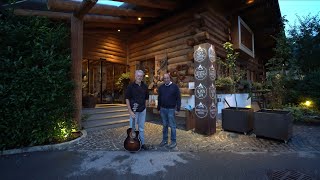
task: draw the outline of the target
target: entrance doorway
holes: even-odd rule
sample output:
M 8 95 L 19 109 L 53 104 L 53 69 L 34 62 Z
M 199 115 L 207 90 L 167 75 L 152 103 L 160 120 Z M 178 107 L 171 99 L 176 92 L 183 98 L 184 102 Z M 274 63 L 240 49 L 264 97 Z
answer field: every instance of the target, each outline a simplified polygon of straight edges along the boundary
M 122 64 L 118 64 L 109 62 L 103 59 L 99 60 L 83 60 L 83 71 L 82 95 L 92 95 L 96 97 L 97 103 L 108 103 L 112 104 L 117 103 L 123 103 L 123 98 L 124 100 L 123 94 L 120 89 L 115 84 L 117 80 L 121 75 L 127 71 L 127 66 Z

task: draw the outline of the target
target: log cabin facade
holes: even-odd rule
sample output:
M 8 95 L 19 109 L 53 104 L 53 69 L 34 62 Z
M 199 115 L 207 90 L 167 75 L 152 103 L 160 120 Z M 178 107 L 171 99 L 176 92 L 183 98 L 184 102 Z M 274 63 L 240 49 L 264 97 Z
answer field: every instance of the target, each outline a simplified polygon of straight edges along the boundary
M 120 0 L 124 3 L 118 7 L 109 5 L 102 5 L 96 0 L 73 1 L 65 0 L 33 0 L 27 3 L 21 3 L 15 7 L 15 14 L 26 16 L 44 16 L 54 19 L 65 19 L 66 23 L 70 23 L 72 42 L 71 41 L 73 68 L 73 77 L 76 84 L 75 92 L 76 96 L 75 100 L 78 111 L 76 112 L 75 119 L 80 125 L 81 102 L 82 96 L 86 94 L 94 94 L 100 103 L 108 102 L 103 97 L 104 93 L 115 98 L 116 87 L 115 82 L 122 73 L 131 72 L 131 80 L 134 80 L 134 71 L 139 68 L 146 72 L 146 81 L 152 94 L 161 81 L 161 75 L 165 72 L 170 72 L 175 83 L 179 84 L 180 89 L 183 94 L 193 94 L 194 92 L 188 88 L 188 83 L 194 81 L 194 46 L 204 43 L 212 44 L 218 57 L 225 58 L 225 53 L 222 44 L 226 42 L 231 42 L 240 54 L 238 61 L 238 68 L 246 71 L 247 80 L 262 81 L 265 77 L 265 62 L 272 57 L 272 48 L 276 46 L 273 37 L 282 29 L 280 9 L 277 0 L 216 0 L 212 1 L 206 0 L 196 1 L 186 0 L 165 1 L 149 0 Z M 217 67 L 217 76 L 224 76 L 223 71 Z

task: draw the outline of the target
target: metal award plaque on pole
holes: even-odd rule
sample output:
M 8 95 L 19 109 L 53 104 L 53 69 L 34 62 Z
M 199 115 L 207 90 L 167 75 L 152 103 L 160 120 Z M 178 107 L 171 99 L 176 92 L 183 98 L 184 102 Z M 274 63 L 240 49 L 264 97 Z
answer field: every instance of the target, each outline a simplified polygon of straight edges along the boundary
M 216 133 L 216 121 L 217 111 L 216 90 L 215 86 L 216 72 L 216 54 L 214 48 L 214 46 L 208 43 L 198 45 L 194 46 L 194 59 L 195 71 L 194 70 L 195 83 L 195 132 L 202 134 L 210 135 Z

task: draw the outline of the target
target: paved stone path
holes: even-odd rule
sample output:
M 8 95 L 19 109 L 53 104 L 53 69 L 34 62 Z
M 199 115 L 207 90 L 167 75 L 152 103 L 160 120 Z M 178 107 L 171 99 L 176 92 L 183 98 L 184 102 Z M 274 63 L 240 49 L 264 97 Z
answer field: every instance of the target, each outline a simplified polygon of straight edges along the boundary
M 170 151 L 193 152 L 208 152 L 212 151 L 235 152 L 298 152 L 302 151 L 315 152 L 320 152 L 320 126 L 293 125 L 293 138 L 286 144 L 282 141 L 259 138 L 257 138 L 252 134 L 247 135 L 224 131 L 221 130 L 221 121 L 218 121 L 217 126 L 217 131 L 214 135 L 208 136 L 201 135 L 190 131 L 186 131 L 181 129 L 177 129 L 177 141 L 178 145 L 175 149 L 161 148 L 157 146 L 161 142 L 162 136 L 162 126 L 158 123 L 146 122 L 145 127 L 145 142 L 151 147 L 150 151 Z M 97 150 L 120 151 L 124 151 L 123 142 L 126 137 L 126 131 L 127 127 L 123 127 L 108 129 L 103 129 L 91 132 L 88 132 L 87 137 L 82 139 L 75 144 L 74 144 L 68 149 L 85 150 Z

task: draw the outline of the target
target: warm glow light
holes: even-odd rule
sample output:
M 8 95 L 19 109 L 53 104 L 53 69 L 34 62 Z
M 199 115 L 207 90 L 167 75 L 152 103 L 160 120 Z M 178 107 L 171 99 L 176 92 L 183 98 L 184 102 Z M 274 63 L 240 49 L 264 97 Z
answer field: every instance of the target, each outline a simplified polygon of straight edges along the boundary
M 141 17 L 138 17 L 138 20 L 141 21 Z
M 120 32 L 120 29 L 118 29 L 118 32 Z
M 306 100 L 305 105 L 309 107 L 310 105 L 311 107 L 312 102 L 311 101 L 307 101 Z
M 150 77 L 147 75 L 145 75 L 145 77 Z
M 255 1 L 253 0 L 247 0 L 246 3 L 247 4 L 251 4 Z
M 247 105 L 247 106 L 244 107 L 246 108 L 251 108 L 251 105 Z

